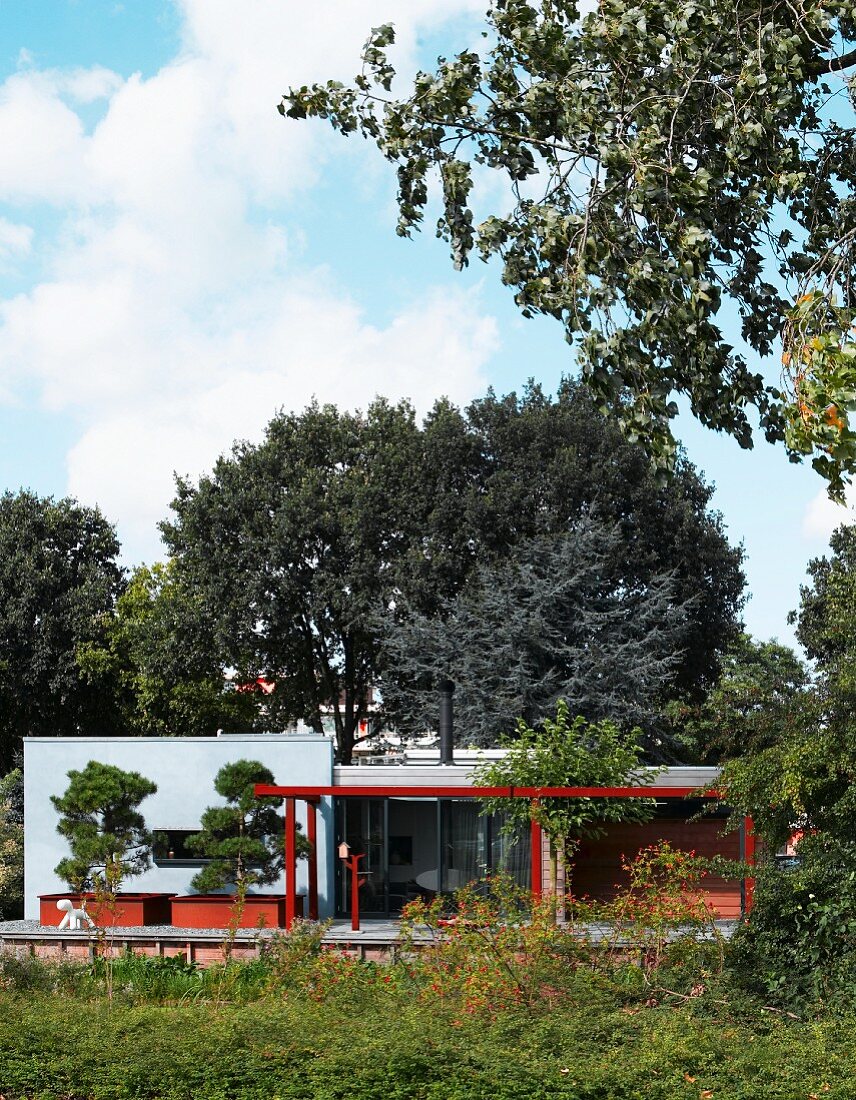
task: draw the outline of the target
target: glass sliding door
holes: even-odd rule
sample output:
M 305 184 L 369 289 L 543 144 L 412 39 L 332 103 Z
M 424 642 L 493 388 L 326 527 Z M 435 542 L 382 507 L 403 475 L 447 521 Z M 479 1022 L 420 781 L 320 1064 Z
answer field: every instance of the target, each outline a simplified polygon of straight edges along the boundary
M 360 915 L 379 917 L 387 915 L 387 855 L 386 800 L 381 798 L 348 798 L 339 800 L 336 805 L 336 825 L 337 845 L 343 838 L 349 844 L 352 854 L 363 853 L 365 857 L 360 863 L 361 876 L 366 879 L 359 891 Z M 337 911 L 340 916 L 350 916 L 350 873 L 345 871 L 337 855 Z
M 396 917 L 407 902 L 420 897 L 431 899 L 438 889 L 439 845 L 438 822 L 438 804 L 436 798 L 388 798 L 388 850 L 389 914 Z
M 504 814 L 498 813 L 490 817 L 490 866 L 492 871 L 508 874 L 521 888 L 529 890 L 531 884 L 531 842 L 528 829 L 519 827 L 510 833 L 503 828 L 506 819 Z
M 429 797 L 341 798 L 336 801 L 336 844 L 345 839 L 353 852 L 366 854 L 360 864 L 368 881 L 360 888 L 360 912 L 367 917 L 396 917 L 407 902 L 420 897 L 430 901 L 438 893 L 451 893 L 468 883 L 482 880 L 488 872 L 502 871 L 510 875 L 523 889 L 530 886 L 530 840 L 527 828 L 512 836 L 503 832 L 500 815 L 482 816 L 477 800 L 461 798 L 440 799 Z M 337 916 L 350 916 L 350 878 L 337 858 Z

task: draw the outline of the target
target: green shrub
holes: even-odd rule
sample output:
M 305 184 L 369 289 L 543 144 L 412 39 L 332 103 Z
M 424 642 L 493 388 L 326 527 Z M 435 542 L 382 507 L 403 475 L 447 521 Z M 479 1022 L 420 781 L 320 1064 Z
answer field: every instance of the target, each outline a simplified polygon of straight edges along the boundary
M 856 843 L 824 836 L 806 836 L 799 845 L 800 862 L 791 868 L 781 868 L 769 861 L 758 868 L 754 905 L 750 920 L 740 928 L 733 942 L 730 956 L 733 979 L 750 991 L 776 1005 L 802 1009 L 809 1005 L 833 1000 L 852 1005 L 856 1000 Z
M 21 957 L 4 953 L 0 957 L 0 988 L 13 993 L 38 993 L 74 996 L 88 996 L 96 987 L 92 967 L 85 963 L 69 961 L 58 962 L 42 960 L 28 955 Z
M 701 997 L 674 1007 L 623 1004 L 606 992 L 600 975 L 577 971 L 575 994 L 554 1003 L 550 1011 L 534 1015 L 512 1010 L 477 1019 L 453 1016 L 440 1001 L 427 1003 L 404 988 L 377 981 L 359 1012 L 345 984 L 320 1001 L 291 991 L 244 1005 L 189 1003 L 165 1005 L 59 999 L 35 993 L 15 997 L 0 992 L 0 1089 L 7 1100 L 192 1100 L 485 1100 L 541 1100 L 699 1100 L 710 1094 L 714 1100 L 788 1100 L 852 1096 L 852 1054 L 856 1025 L 852 1016 L 805 1025 L 755 1009 L 750 1019 L 735 1019 L 711 997 L 704 1014 L 696 1010 Z

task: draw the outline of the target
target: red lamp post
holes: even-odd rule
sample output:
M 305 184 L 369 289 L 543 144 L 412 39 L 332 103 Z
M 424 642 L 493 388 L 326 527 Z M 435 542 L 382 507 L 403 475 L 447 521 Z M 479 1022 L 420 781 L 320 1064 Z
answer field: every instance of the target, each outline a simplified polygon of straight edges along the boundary
M 350 847 L 345 840 L 338 845 L 339 858 L 343 861 L 344 867 L 351 872 L 351 905 L 352 931 L 360 933 L 359 900 L 359 889 L 368 879 L 360 874 L 359 861 L 365 857 L 364 853 L 350 854 Z

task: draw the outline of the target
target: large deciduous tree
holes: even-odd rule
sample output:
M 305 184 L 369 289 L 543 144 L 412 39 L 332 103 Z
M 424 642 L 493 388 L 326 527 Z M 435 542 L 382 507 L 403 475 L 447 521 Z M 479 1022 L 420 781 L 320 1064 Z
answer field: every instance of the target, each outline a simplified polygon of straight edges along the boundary
M 546 314 L 559 320 L 599 401 L 617 414 L 630 439 L 643 439 L 662 466 L 675 455 L 669 427 L 682 394 L 701 421 L 751 447 L 753 418 L 771 441 L 786 438 L 793 458 L 806 453 L 836 493 L 856 466 L 856 347 L 851 328 L 854 317 L 856 134 L 848 73 L 856 61 L 856 5 L 850 0 L 697 0 L 604 0 L 588 11 L 575 0 L 494 0 L 488 11 L 485 51 L 465 50 L 416 75 L 409 93 L 400 96 L 389 51 L 395 33 L 389 24 L 374 29 L 364 51 L 362 71 L 349 88 L 336 81 L 290 90 L 278 109 L 292 118 L 325 117 L 341 132 L 362 132 L 398 169 L 399 234 L 408 236 L 423 220 L 435 180 L 442 198 L 437 226 L 459 268 L 473 253 L 502 262 L 502 276 L 525 315 Z M 737 313 L 745 348 L 765 357 L 783 348 L 784 390 L 766 380 L 723 333 L 723 318 Z M 483 171 L 499 173 L 507 183 L 507 200 L 478 221 L 473 183 Z
M 628 587 L 638 589 L 654 577 L 671 574 L 674 605 L 684 606 L 686 614 L 681 656 L 675 671 L 676 691 L 694 695 L 717 679 L 719 656 L 736 635 L 743 598 L 742 549 L 728 544 L 721 516 L 709 509 L 713 490 L 681 455 L 672 478 L 664 481 L 653 475 L 643 448 L 628 443 L 611 419 L 601 414 L 587 386 L 565 380 L 554 400 L 533 385 L 521 395 L 487 396 L 472 403 L 458 429 L 470 451 L 449 445 L 451 410 L 441 409 L 440 426 L 429 417 L 425 434 L 429 470 L 443 462 L 439 486 L 450 486 L 428 518 L 435 545 L 444 546 L 453 538 L 469 551 L 468 565 L 502 562 L 527 540 L 565 534 L 579 519 L 593 511 L 602 523 L 615 526 L 621 537 L 607 568 L 620 571 Z M 460 575 L 455 593 L 469 573 L 469 568 Z M 446 526 L 438 525 L 438 510 Z
M 348 761 L 366 718 L 375 671 L 374 618 L 386 610 L 401 587 L 406 558 L 413 547 L 420 472 L 420 434 L 410 407 L 378 401 L 363 416 L 314 405 L 301 414 L 282 414 L 270 422 L 262 445 L 239 444 L 195 487 L 179 481 L 174 520 L 162 526 L 184 586 L 196 595 L 214 631 L 216 645 L 237 670 L 238 679 L 249 683 L 262 675 L 277 685 L 265 700 L 266 718 L 274 729 L 300 718 L 321 732 L 324 712 L 332 708 L 340 757 Z
M 163 529 L 174 558 L 175 577 L 208 625 L 221 658 L 247 683 L 260 675 L 277 684 L 265 701 L 264 721 L 273 729 L 301 718 L 320 731 L 325 711 L 332 707 L 339 758 L 348 761 L 367 713 L 368 694 L 381 670 L 380 639 L 389 618 L 443 618 L 478 568 L 501 573 L 519 568 L 514 555 L 533 540 L 558 544 L 592 511 L 613 533 L 601 542 L 602 570 L 625 587 L 628 604 L 648 590 L 661 594 L 664 617 L 660 625 L 669 635 L 678 607 L 684 623 L 667 660 L 675 691 L 692 695 L 716 678 L 718 655 L 737 631 L 743 584 L 740 549 L 729 546 L 718 516 L 708 511 L 711 490 L 682 458 L 671 481 L 660 483 L 643 452 L 625 441 L 581 385 L 566 383 L 555 401 L 533 386 L 522 397 L 489 395 L 463 411 L 441 400 L 419 426 L 410 407 L 377 401 L 362 415 L 314 405 L 301 414 L 281 414 L 271 423 L 261 445 L 240 444 L 196 485 L 180 481 L 172 519 Z M 396 675 L 394 664 L 386 663 L 386 684 Z
M 259 717 L 253 693 L 235 689 L 240 686 L 229 680 L 198 602 L 178 581 L 174 562 L 135 568 L 113 612 L 105 615 L 98 637 L 79 646 L 77 662 L 87 683 L 114 701 L 118 724 L 123 734 L 145 736 L 211 736 L 217 731 L 251 730 Z
M 77 647 L 98 636 L 105 614 L 112 611 L 123 584 L 123 572 L 117 562 L 119 546 L 114 529 L 97 509 L 84 507 L 69 499 L 40 498 L 27 490 L 0 496 L 0 771 L 10 768 L 23 736 L 90 735 L 114 733 L 112 697 L 87 683 L 77 663 Z

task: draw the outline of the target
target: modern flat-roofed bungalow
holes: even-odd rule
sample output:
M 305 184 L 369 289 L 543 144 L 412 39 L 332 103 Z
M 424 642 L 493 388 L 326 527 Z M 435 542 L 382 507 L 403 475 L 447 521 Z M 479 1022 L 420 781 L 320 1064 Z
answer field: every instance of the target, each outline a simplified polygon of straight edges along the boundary
M 288 927 L 295 916 L 343 919 L 351 914 L 350 886 L 337 851 L 342 840 L 362 855 L 359 906 L 363 919 L 394 919 L 410 899 L 448 892 L 491 871 L 505 870 L 522 886 L 541 892 L 547 883 L 543 840 L 537 827 L 511 838 L 503 831 L 501 819 L 482 814 L 470 776 L 475 763 L 494 753 L 457 752 L 453 763 L 440 764 L 437 750 L 402 752 L 399 761 L 335 766 L 331 739 L 316 735 L 251 734 L 198 738 L 36 738 L 25 740 L 25 918 L 39 920 L 41 895 L 60 897 L 69 890 L 53 870 L 66 851 L 50 796 L 64 793 L 68 772 L 95 760 L 142 774 L 158 785 L 140 807 L 149 829 L 163 835 L 150 870 L 123 887 L 136 892 L 188 898 L 191 880 L 203 862 L 186 848 L 186 838 L 199 829 L 202 812 L 219 801 L 212 782 L 224 763 L 242 759 L 261 760 L 277 779 L 271 792 L 283 798 L 283 842 L 287 858 L 280 881 L 262 892 L 285 897 L 278 922 Z M 727 813 L 720 807 L 698 819 L 702 799 L 689 796 L 716 781 L 715 768 L 679 767 L 659 772 L 652 785 L 634 791 L 656 799 L 655 819 L 645 824 L 610 826 L 603 838 L 582 844 L 573 869 L 573 890 L 594 897 L 609 897 L 620 877 L 621 857 L 663 839 L 683 849 L 735 858 L 751 856 L 751 829 L 723 833 Z M 705 889 L 720 918 L 737 918 L 747 903 L 747 882 L 710 879 Z M 313 856 L 296 861 L 287 840 L 292 821 L 313 841 Z M 635 793 L 617 789 L 589 792 L 602 798 Z M 533 797 L 535 792 L 513 791 L 516 797 Z

